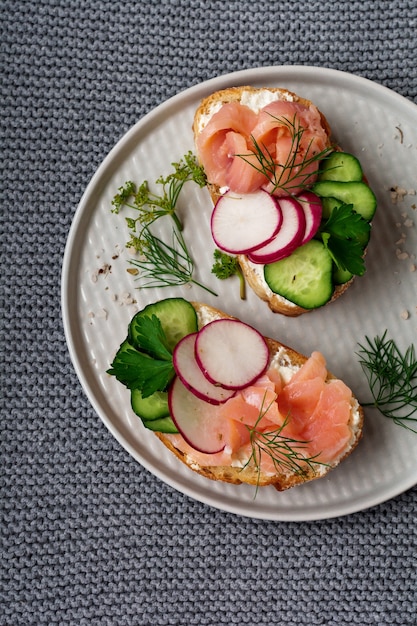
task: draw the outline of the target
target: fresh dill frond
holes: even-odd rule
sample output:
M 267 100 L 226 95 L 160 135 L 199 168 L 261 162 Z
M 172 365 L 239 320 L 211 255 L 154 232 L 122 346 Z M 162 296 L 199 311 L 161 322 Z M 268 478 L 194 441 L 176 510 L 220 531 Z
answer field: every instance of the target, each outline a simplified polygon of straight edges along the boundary
M 244 276 L 236 256 L 229 255 L 215 248 L 213 255 L 215 263 L 214 261 L 211 272 L 219 279 L 224 280 L 235 275 L 239 278 L 240 292 L 240 298 L 245 301 L 246 297 L 246 284 Z
M 146 179 L 138 187 L 132 181 L 128 181 L 118 189 L 118 193 L 112 198 L 112 212 L 119 213 L 123 205 L 138 212 L 136 219 L 128 218 L 128 227 L 133 230 L 138 224 L 142 226 L 153 222 L 160 217 L 167 215 L 171 216 L 177 228 L 182 231 L 182 224 L 176 212 L 179 195 L 185 183 L 192 180 L 202 188 L 206 183 L 206 177 L 202 168 L 190 150 L 184 157 L 177 162 L 172 163 L 174 170 L 166 176 L 160 175 L 155 184 L 162 185 L 162 193 L 158 194 L 151 190 Z
M 140 255 L 138 259 L 131 259 L 131 264 L 140 270 L 139 278 L 142 283 L 140 288 L 165 287 L 178 286 L 191 283 L 196 285 L 215 295 L 216 293 L 193 278 L 194 268 L 194 263 L 189 253 L 181 232 L 177 229 L 173 228 L 171 243 L 167 243 L 152 233 L 149 226 L 143 226 L 140 239 L 136 244 L 140 247 L 136 248 Z
M 136 188 L 135 184 L 131 181 L 127 181 L 123 186 L 119 187 L 118 192 L 112 199 L 112 212 L 119 213 L 122 207 L 127 204 L 129 200 L 135 192 Z
M 292 120 L 285 117 L 277 117 L 270 113 L 272 119 L 279 122 L 289 130 L 291 139 L 290 149 L 284 163 L 277 163 L 274 157 L 266 145 L 260 143 L 251 135 L 254 151 L 247 154 L 236 154 L 257 171 L 265 176 L 272 186 L 271 194 L 279 189 L 290 195 L 297 189 L 301 187 L 307 187 L 310 179 L 319 172 L 319 162 L 334 150 L 330 146 L 315 154 L 312 149 L 313 140 L 310 140 L 300 161 L 296 162 L 300 154 L 301 143 L 305 130 L 298 121 L 295 114 Z M 311 164 L 317 164 L 317 169 L 310 170 Z M 252 157 L 255 156 L 255 163 Z
M 161 193 L 152 190 L 146 180 L 138 186 L 130 180 L 120 187 L 112 200 L 112 212 L 118 214 L 123 206 L 136 212 L 136 217 L 128 216 L 124 218 L 130 235 L 125 247 L 131 248 L 139 254 L 139 260 L 134 259 L 130 262 L 142 271 L 139 275 L 139 279 L 144 281 L 142 288 L 173 286 L 193 283 L 215 295 L 214 291 L 193 280 L 194 264 L 182 234 L 183 226 L 176 212 L 179 196 L 186 182 L 193 181 L 200 187 L 206 186 L 206 177 L 203 169 L 198 163 L 194 154 L 190 151 L 177 162 L 172 163 L 173 171 L 165 176 L 159 176 L 155 182 L 162 187 Z M 167 216 L 173 219 L 172 238 L 168 244 L 152 233 L 151 227 L 157 220 Z
M 417 360 L 415 348 L 411 344 L 403 354 L 394 340 L 387 338 L 387 329 L 381 337 L 377 336 L 372 340 L 366 336 L 366 345 L 359 344 L 360 364 L 367 378 L 370 390 L 373 398 L 373 402 L 362 403 L 362 406 L 370 406 L 375 407 L 385 416 L 392 419 L 394 423 L 417 433 L 411 422 L 417 423 Z
M 173 178 L 184 183 L 188 181 L 193 181 L 201 188 L 205 187 L 207 183 L 207 180 L 205 172 L 203 168 L 198 162 L 192 151 L 188 151 L 180 161 L 171 163 L 175 171 L 167 177 L 165 182 L 169 183 Z M 160 182 L 164 183 L 163 178 Z

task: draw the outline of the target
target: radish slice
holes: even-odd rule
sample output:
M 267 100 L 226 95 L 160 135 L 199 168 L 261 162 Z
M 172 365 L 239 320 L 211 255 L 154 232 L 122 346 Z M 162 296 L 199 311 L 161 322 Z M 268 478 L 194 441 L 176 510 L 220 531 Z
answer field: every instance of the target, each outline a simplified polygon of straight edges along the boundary
M 170 414 L 179 432 L 190 446 L 199 451 L 204 453 L 213 454 L 220 452 L 224 449 L 226 440 L 225 433 L 227 426 L 226 422 L 219 414 L 213 406 L 203 400 L 199 399 L 184 386 L 180 378 L 176 376 L 168 391 L 168 402 Z
M 211 229 L 213 238 L 216 244 L 221 250 L 234 254 L 243 254 L 263 246 L 273 238 L 280 228 L 282 221 L 282 214 L 277 200 L 267 192 L 262 189 L 250 194 L 237 194 L 229 191 L 219 198 L 213 210 L 211 218 Z
M 210 382 L 204 375 L 196 361 L 195 354 L 195 344 L 198 333 L 193 333 L 184 337 L 176 346 L 173 353 L 173 362 L 176 373 L 186 388 L 199 398 L 211 404 L 219 404 L 224 402 L 235 394 L 234 390 L 227 390 Z
M 306 227 L 306 220 L 303 208 L 301 204 L 291 197 L 279 198 L 283 219 L 280 230 L 270 243 L 263 247 L 255 251 L 250 252 L 248 256 L 249 260 L 255 263 L 262 264 L 272 263 L 288 256 L 300 245 L 305 233 Z
M 203 373 L 211 383 L 220 385 L 227 389 L 240 389 L 249 385 L 265 372 L 269 359 L 269 351 L 265 340 L 261 334 L 250 326 L 240 321 L 232 319 L 221 319 L 210 322 L 199 331 L 196 341 L 195 348 L 196 360 Z
M 304 211 L 306 220 L 306 227 L 303 239 L 302 238 L 301 245 L 302 245 L 308 242 L 317 232 L 321 222 L 322 216 L 322 203 L 320 198 L 312 192 L 307 191 L 300 194 L 297 198 Z

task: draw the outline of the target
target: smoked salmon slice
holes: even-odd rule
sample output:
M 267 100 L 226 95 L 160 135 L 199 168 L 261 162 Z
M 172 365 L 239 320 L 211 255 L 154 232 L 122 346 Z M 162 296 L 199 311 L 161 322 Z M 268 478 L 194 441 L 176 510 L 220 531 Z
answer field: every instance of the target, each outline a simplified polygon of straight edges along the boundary
M 297 454 L 321 463 L 331 463 L 348 443 L 351 436 L 349 425 L 351 412 L 352 392 L 340 379 L 327 379 L 326 360 L 320 352 L 315 351 L 293 375 L 290 381 L 284 384 L 278 371 L 271 369 L 251 385 L 241 390 L 221 405 L 209 407 L 215 423 L 223 423 L 221 433 L 224 450 L 215 454 L 208 454 L 197 451 L 187 444 L 180 435 L 168 435 L 174 445 L 192 458 L 194 462 L 202 466 L 231 465 L 238 459 L 248 460 L 256 450 L 259 455 L 258 462 L 263 472 L 275 473 L 277 463 L 268 452 L 268 441 L 281 441 L 287 438 Z M 281 461 L 286 463 L 284 454 Z
M 327 376 L 326 362 L 324 356 L 319 351 L 314 351 L 304 364 L 293 374 L 288 384 L 292 384 L 299 381 L 312 379 L 318 377 L 324 381 Z
M 351 390 L 340 380 L 332 380 L 324 384 L 323 389 L 316 407 L 301 432 L 302 437 L 309 441 L 309 450 L 313 456 L 317 454 L 321 462 L 329 462 L 339 454 L 349 440 L 351 434 L 348 425 L 351 409 Z
M 196 138 L 196 148 L 209 182 L 221 188 L 225 187 L 237 193 L 252 193 L 261 187 L 279 196 L 297 192 L 314 182 L 318 165 L 313 158 L 327 147 L 327 134 L 321 123 L 320 113 L 314 105 L 307 106 L 295 102 L 278 100 L 269 104 L 256 113 L 247 106 L 235 101 L 226 103 L 216 112 Z
M 237 102 L 230 102 L 222 106 L 220 110 L 213 115 L 208 123 L 198 136 L 196 140 L 196 147 L 200 158 L 204 164 L 204 169 L 210 183 L 218 185 L 219 187 L 228 186 L 228 172 L 236 159 L 235 169 L 231 172 L 232 185 L 239 181 L 238 175 L 240 171 L 247 180 L 248 190 L 253 185 L 252 180 L 257 171 L 236 154 L 250 154 L 249 144 L 251 131 L 256 123 L 257 116 L 251 109 Z M 241 189 L 232 189 L 240 194 Z
M 259 189 L 268 182 L 266 177 L 259 169 L 260 165 L 257 157 L 252 150 L 250 146 L 250 142 L 241 135 L 235 132 L 227 132 L 221 149 L 227 151 L 223 180 L 223 185 L 237 193 L 251 193 Z

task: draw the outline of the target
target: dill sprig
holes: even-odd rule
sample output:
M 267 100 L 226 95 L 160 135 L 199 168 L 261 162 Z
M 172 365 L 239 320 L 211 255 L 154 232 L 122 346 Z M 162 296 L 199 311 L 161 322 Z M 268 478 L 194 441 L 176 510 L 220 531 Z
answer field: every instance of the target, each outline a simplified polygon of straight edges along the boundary
M 299 476 L 303 476 L 307 477 L 309 470 L 315 472 L 317 466 L 327 466 L 327 464 L 317 460 L 319 454 L 311 457 L 307 456 L 303 453 L 307 448 L 309 442 L 292 438 L 284 435 L 283 431 L 289 420 L 288 415 L 280 427 L 270 431 L 264 431 L 259 429 L 259 423 L 266 414 L 272 403 L 263 409 L 263 402 L 257 419 L 253 427 L 247 426 L 250 436 L 251 454 L 243 469 L 253 464 L 258 475 L 258 487 L 261 473 L 261 467 L 263 455 L 270 457 L 277 472 L 282 471 L 289 471 Z
M 277 117 L 271 114 L 272 119 L 281 123 L 289 130 L 291 138 L 290 150 L 284 163 L 277 163 L 266 145 L 260 143 L 251 135 L 254 151 L 247 154 L 236 154 L 259 172 L 263 174 L 272 185 L 272 193 L 279 188 L 289 195 L 296 189 L 307 186 L 308 181 L 319 172 L 320 161 L 334 149 L 329 147 L 316 154 L 311 149 L 314 140 L 310 140 L 300 162 L 296 162 L 300 153 L 301 143 L 305 130 L 298 121 L 295 114 L 292 121 L 284 117 Z M 309 171 L 310 165 L 317 163 L 317 169 Z M 254 154 L 256 158 L 255 164 L 253 160 Z
M 142 282 L 141 288 L 164 287 L 178 286 L 192 283 L 204 289 L 213 295 L 217 295 L 214 291 L 200 283 L 193 278 L 194 268 L 194 263 L 189 253 L 182 234 L 178 229 L 173 228 L 171 243 L 167 243 L 152 233 L 148 225 L 142 227 L 139 241 L 133 243 L 140 256 L 136 259 L 131 259 L 130 263 L 140 270 L 139 278 Z
M 123 205 L 139 212 L 137 218 L 126 218 L 129 229 L 134 232 L 138 227 L 145 226 L 166 215 L 171 216 L 177 228 L 182 231 L 183 226 L 176 212 L 179 195 L 185 183 L 192 180 L 201 187 L 206 186 L 206 177 L 204 171 L 190 150 L 184 157 L 177 162 L 172 163 L 174 171 L 166 176 L 160 176 L 155 183 L 162 186 L 162 193 L 159 195 L 151 190 L 147 180 L 143 181 L 138 187 L 132 181 L 128 181 L 118 189 L 117 193 L 112 200 L 112 212 L 119 213 Z
M 141 288 L 176 286 L 192 283 L 215 295 L 214 291 L 193 279 L 194 263 L 182 234 L 183 226 L 176 212 L 179 196 L 186 182 L 193 181 L 201 187 L 206 185 L 206 175 L 190 150 L 182 159 L 172 164 L 174 171 L 167 175 L 156 178 L 156 184 L 162 186 L 161 194 L 152 191 L 146 180 L 137 186 L 131 181 L 127 181 L 112 199 L 112 212 L 118 214 L 123 206 L 138 211 L 137 217 L 125 217 L 130 237 L 126 244 L 126 248 L 131 248 L 139 255 L 139 259 L 131 259 L 130 263 L 140 270 L 139 278 L 142 282 Z M 167 216 L 173 218 L 172 237 L 169 244 L 152 233 L 151 227 L 157 220 Z
M 394 423 L 417 433 L 415 429 L 411 426 L 410 422 L 417 422 L 417 360 L 414 345 L 410 345 L 403 354 L 393 339 L 387 339 L 387 329 L 381 337 L 377 336 L 372 340 L 366 336 L 366 345 L 359 344 L 360 350 L 358 354 L 362 368 L 367 378 L 374 402 L 362 403 L 362 406 L 369 406 L 376 407 L 384 416 L 393 419 Z

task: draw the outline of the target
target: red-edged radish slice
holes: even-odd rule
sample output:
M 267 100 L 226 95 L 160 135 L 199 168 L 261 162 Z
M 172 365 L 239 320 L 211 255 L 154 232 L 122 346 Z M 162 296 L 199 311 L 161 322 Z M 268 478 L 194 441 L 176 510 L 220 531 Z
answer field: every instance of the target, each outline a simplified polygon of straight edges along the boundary
M 261 334 L 252 327 L 240 321 L 232 319 L 219 319 L 211 322 L 202 328 L 199 332 L 196 340 L 195 349 L 196 360 L 202 371 L 211 383 L 220 385 L 227 389 L 240 389 L 249 385 L 265 372 L 269 359 L 269 351 L 265 340 Z
M 173 353 L 173 362 L 176 373 L 184 385 L 195 395 L 199 398 L 209 403 L 216 405 L 224 402 L 235 394 L 234 390 L 227 390 L 217 385 L 212 384 L 204 375 L 196 361 L 195 354 L 195 344 L 198 333 L 193 333 L 184 337 L 176 346 Z
M 272 239 L 278 231 L 282 222 L 281 210 L 277 201 L 274 197 L 264 190 L 259 190 L 253 193 L 245 194 L 239 194 L 229 191 L 219 198 L 213 210 L 211 218 L 211 230 L 214 241 L 221 250 L 233 254 L 245 254 L 264 245 Z
M 303 239 L 302 238 L 301 245 L 302 245 L 308 242 L 317 232 L 321 222 L 322 216 L 322 203 L 320 198 L 314 193 L 309 191 L 305 191 L 297 196 L 297 200 L 301 205 L 304 211 L 306 220 L 306 227 Z
M 283 217 L 281 228 L 272 241 L 265 246 L 255 251 L 251 251 L 248 255 L 249 260 L 255 263 L 262 264 L 272 263 L 288 256 L 300 245 L 305 233 L 306 227 L 306 220 L 303 208 L 297 200 L 291 197 L 282 197 L 279 201 Z
M 180 378 L 177 375 L 174 379 L 168 391 L 168 402 L 170 414 L 179 432 L 190 446 L 203 453 L 214 454 L 222 451 L 225 446 L 225 430 L 227 427 L 227 422 L 223 419 L 212 405 L 199 398 L 189 391 L 183 384 Z

